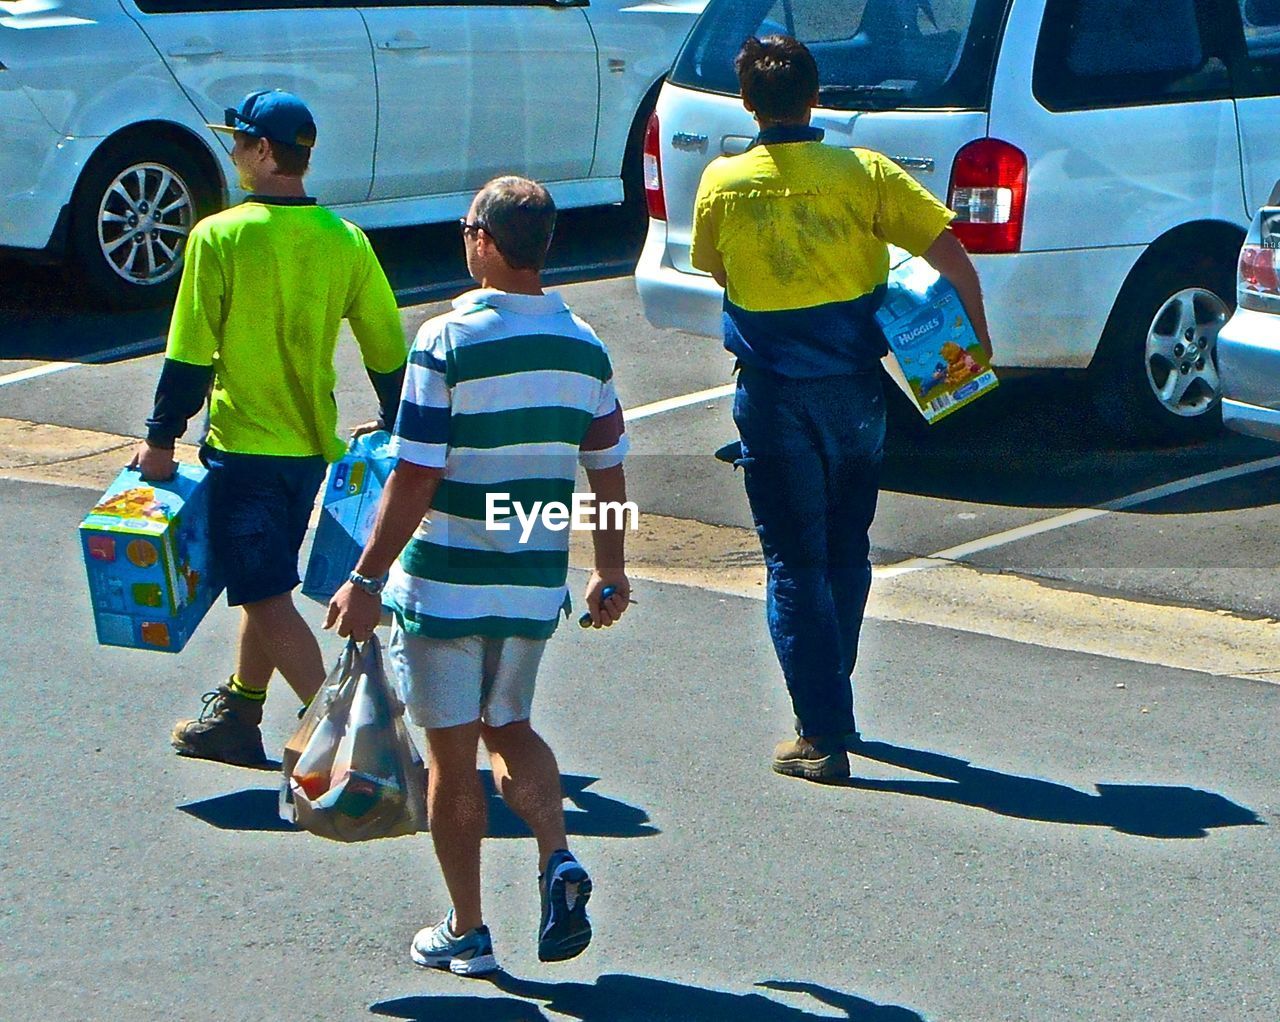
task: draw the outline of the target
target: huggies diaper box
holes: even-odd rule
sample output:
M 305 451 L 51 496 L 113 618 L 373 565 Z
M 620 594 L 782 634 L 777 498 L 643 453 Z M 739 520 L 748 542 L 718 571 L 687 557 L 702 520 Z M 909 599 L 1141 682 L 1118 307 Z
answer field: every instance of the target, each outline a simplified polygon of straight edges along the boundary
M 372 532 L 383 488 L 396 462 L 389 452 L 390 438 L 386 432 L 378 431 L 363 435 L 353 440 L 343 458 L 331 466 L 321 498 L 321 511 L 302 586 L 303 594 L 325 605 L 347 580 Z
M 212 562 L 209 540 L 209 503 L 207 473 L 202 467 L 182 464 L 173 480 L 159 483 L 144 482 L 136 470 L 124 469 L 79 526 L 98 640 L 103 645 L 177 652 L 182 649 L 224 587 Z
M 933 423 L 994 389 L 999 384 L 955 289 L 926 260 L 891 248 L 892 267 L 885 298 L 875 316 L 916 404 L 928 422 Z

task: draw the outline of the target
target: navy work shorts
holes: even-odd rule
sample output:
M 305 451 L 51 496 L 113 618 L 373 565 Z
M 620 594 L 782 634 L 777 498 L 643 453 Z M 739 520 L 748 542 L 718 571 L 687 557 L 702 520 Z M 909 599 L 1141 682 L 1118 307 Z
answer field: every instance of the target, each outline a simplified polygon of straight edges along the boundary
M 205 444 L 199 453 L 210 477 L 210 533 L 212 553 L 224 575 L 228 605 L 239 606 L 291 592 L 300 582 L 298 571 L 299 555 L 319 488 L 328 468 L 323 456 L 297 457 L 227 453 Z

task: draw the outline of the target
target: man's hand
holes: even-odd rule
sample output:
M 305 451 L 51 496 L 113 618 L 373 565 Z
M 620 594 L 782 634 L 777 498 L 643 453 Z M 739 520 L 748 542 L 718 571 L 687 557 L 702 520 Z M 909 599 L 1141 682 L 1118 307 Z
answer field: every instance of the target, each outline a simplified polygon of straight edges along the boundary
M 370 638 L 381 619 L 381 599 L 348 582 L 341 586 L 330 601 L 324 626 L 326 630 L 336 627 L 338 635 L 344 638 L 350 637 L 362 642 Z
M 365 435 L 382 430 L 383 428 L 378 420 L 373 420 L 360 424 L 353 428 L 350 436 L 353 440 Z
M 145 481 L 152 482 L 169 481 L 176 475 L 176 464 L 173 450 L 153 446 L 144 440 L 136 449 L 133 457 L 128 466 L 131 469 L 137 470 Z
M 597 571 L 593 571 L 586 588 L 585 599 L 593 628 L 609 627 L 620 618 L 630 604 L 631 587 L 627 576 L 621 571 L 602 574 Z M 615 591 L 606 601 L 601 599 L 605 587 L 611 587 Z

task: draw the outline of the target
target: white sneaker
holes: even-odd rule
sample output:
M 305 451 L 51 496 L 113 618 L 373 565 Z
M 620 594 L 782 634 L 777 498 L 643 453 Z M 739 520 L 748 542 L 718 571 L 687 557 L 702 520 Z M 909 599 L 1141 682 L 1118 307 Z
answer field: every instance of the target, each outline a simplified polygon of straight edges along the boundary
M 434 926 L 424 928 L 417 933 L 411 945 L 410 954 L 416 965 L 429 968 L 446 969 L 457 975 L 478 976 L 497 971 L 499 967 L 494 956 L 490 934 L 487 926 L 476 927 L 459 936 L 454 936 L 452 930 L 454 915 L 451 909 L 444 920 Z

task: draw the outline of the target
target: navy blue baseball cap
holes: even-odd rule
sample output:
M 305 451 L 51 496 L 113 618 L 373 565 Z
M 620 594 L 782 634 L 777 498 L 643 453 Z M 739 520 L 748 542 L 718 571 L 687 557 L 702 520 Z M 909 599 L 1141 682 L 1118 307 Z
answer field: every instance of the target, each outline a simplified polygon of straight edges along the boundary
M 314 147 L 316 138 L 316 125 L 310 110 L 300 98 L 288 91 L 278 90 L 258 90 L 247 95 L 236 108 L 226 108 L 223 124 L 208 124 L 213 130 L 226 133 L 241 132 L 254 138 L 264 138 L 284 144 Z

